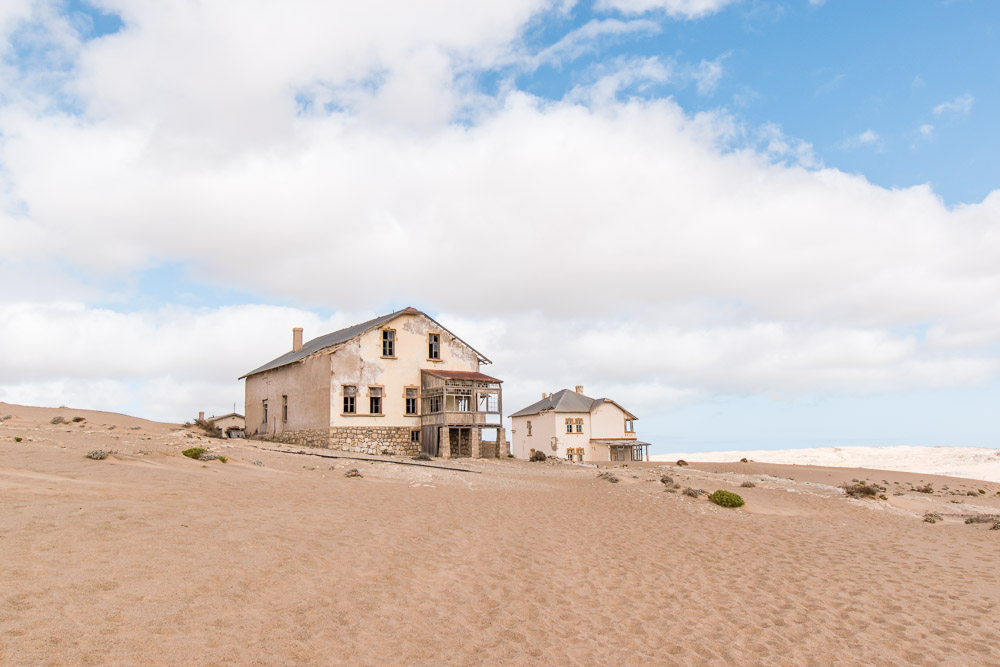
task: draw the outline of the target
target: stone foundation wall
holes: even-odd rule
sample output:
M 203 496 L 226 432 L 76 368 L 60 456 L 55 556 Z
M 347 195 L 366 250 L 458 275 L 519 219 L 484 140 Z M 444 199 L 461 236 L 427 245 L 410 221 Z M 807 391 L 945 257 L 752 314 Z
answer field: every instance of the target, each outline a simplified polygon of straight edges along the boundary
M 286 431 L 278 434 L 255 435 L 254 439 L 291 444 L 297 444 L 312 447 L 328 447 L 329 439 L 329 429 L 311 429 L 307 430 Z
M 328 446 L 332 449 L 374 455 L 413 456 L 420 453 L 420 443 L 411 441 L 411 427 L 330 427 L 328 437 Z

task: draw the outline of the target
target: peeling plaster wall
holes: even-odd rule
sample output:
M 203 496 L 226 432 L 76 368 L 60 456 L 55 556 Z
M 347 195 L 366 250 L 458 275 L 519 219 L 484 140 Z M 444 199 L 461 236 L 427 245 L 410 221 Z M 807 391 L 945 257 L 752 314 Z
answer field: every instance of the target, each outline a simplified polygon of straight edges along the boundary
M 330 421 L 329 409 L 330 403 L 329 364 L 328 355 L 325 350 L 296 363 L 256 374 L 246 378 L 245 398 L 246 435 L 279 435 L 283 433 L 327 429 Z M 282 420 L 282 395 L 288 395 L 288 422 Z M 268 422 L 265 429 L 263 422 L 263 408 L 262 401 L 268 399 Z
M 405 387 L 417 388 L 419 394 L 421 369 L 479 371 L 479 362 L 475 352 L 424 317 L 417 315 L 404 314 L 383 327 L 395 330 L 396 345 L 395 358 L 382 358 L 382 329 L 374 329 L 336 349 L 329 359 L 330 427 L 420 427 L 419 417 L 405 415 Z M 357 386 L 357 414 L 349 417 L 343 414 L 343 385 Z M 382 386 L 384 417 L 369 416 L 370 386 Z M 427 335 L 432 332 L 441 334 L 441 361 L 429 361 Z

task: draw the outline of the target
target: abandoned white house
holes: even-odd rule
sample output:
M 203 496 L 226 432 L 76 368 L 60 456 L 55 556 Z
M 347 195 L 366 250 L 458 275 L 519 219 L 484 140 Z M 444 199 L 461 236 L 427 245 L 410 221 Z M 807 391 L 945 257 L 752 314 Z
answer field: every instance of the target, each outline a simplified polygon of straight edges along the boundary
M 480 365 L 492 362 L 420 310 L 406 308 L 302 343 L 302 329 L 294 328 L 292 350 L 246 374 L 245 393 L 247 436 L 371 454 L 409 455 L 422 451 L 433 456 L 501 457 L 507 455 L 502 418 L 501 380 L 479 373 Z
M 648 460 L 648 443 L 637 440 L 634 426 L 637 417 L 609 398 L 592 399 L 584 395 L 582 386 L 577 386 L 574 391 L 567 389 L 551 394 L 544 394 L 541 400 L 512 414 L 512 453 L 519 458 L 529 458 L 533 451 L 540 451 L 547 455 L 578 461 L 618 461 L 623 462 Z

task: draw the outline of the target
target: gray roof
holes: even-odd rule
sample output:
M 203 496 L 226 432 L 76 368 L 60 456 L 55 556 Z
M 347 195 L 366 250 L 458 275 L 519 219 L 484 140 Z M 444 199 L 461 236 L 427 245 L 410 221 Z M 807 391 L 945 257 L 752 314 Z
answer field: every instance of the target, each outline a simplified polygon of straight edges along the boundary
M 524 416 L 538 414 L 544 411 L 553 411 L 559 413 L 577 413 L 590 412 L 604 402 L 613 403 L 634 419 L 636 417 L 612 400 L 607 398 L 593 399 L 584 395 L 568 389 L 563 389 L 537 402 L 510 415 L 512 417 Z
M 487 358 L 421 311 L 409 307 L 404 309 L 363 322 L 316 338 L 304 343 L 300 350 L 288 352 L 257 368 L 243 375 L 239 379 L 297 362 L 324 349 L 344 343 L 370 330 L 387 323 L 404 314 L 411 314 L 422 315 L 439 326 L 442 330 L 446 331 L 474 351 L 484 363 L 491 363 Z

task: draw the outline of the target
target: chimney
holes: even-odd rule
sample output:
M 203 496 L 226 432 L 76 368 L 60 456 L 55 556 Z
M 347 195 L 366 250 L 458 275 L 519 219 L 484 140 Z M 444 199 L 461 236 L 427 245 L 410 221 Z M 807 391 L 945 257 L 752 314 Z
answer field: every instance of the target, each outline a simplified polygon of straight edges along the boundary
M 548 398 L 548 396 L 546 392 L 542 392 L 542 398 L 543 400 Z
M 204 415 L 205 415 L 204 411 L 200 411 L 198 417 L 199 421 L 203 421 L 204 419 Z
M 293 342 L 292 351 L 296 352 L 302 349 L 302 340 L 303 328 L 297 327 L 293 329 Z
M 584 387 L 581 385 L 577 385 L 575 388 L 575 392 L 582 395 L 583 393 Z

